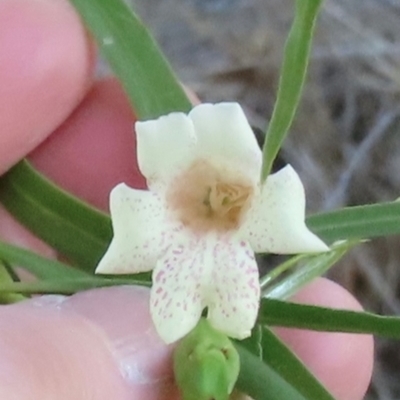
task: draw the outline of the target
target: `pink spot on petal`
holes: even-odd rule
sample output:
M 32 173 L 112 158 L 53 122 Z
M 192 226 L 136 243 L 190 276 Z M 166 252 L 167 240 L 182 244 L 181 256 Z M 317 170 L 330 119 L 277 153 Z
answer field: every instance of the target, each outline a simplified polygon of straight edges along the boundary
M 159 271 L 155 277 L 155 281 L 158 282 L 159 282 L 161 278 L 165 273 L 164 271 Z
M 182 254 L 184 250 L 184 246 L 180 245 L 177 248 L 172 251 L 172 253 L 176 255 L 180 255 Z

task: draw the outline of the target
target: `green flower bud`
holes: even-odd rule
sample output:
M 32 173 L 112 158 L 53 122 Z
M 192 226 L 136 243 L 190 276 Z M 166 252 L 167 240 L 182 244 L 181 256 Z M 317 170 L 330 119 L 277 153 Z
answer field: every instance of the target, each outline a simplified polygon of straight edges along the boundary
M 211 327 L 206 319 L 202 318 L 194 329 L 185 337 L 180 342 L 177 346 L 174 353 L 174 369 L 176 381 L 180 389 L 183 400 L 228 400 L 233 389 L 239 373 L 240 365 L 239 355 L 229 338 L 222 333 L 215 330 Z

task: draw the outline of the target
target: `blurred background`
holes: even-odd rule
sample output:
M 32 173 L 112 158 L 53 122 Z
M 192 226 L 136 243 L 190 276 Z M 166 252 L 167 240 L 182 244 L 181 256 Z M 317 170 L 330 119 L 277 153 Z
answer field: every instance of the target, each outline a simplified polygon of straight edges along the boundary
M 309 213 L 345 206 L 393 200 L 400 197 L 400 3 L 396 0 L 326 0 L 318 23 L 307 85 L 294 125 L 282 151 L 283 160 L 292 164 L 299 173 L 306 187 Z M 284 43 L 293 14 L 294 0 L 127 0 L 150 28 L 178 74 L 180 80 L 197 92 L 202 101 L 215 102 L 225 100 L 241 102 L 252 124 L 264 129 L 270 116 L 274 102 Z M 400 315 L 400 237 L 393 237 L 388 239 L 380 239 L 358 247 L 330 272 L 330 277 L 338 281 L 356 295 L 366 309 L 374 312 Z M 400 342 L 376 340 L 376 367 L 367 400 L 400 400 Z

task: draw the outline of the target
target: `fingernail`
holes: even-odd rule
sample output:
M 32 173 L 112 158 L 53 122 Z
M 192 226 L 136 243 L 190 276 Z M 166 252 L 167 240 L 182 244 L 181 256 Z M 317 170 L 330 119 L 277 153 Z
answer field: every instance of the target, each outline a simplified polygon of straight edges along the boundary
M 172 369 L 172 347 L 165 345 L 155 332 L 149 312 L 149 290 L 145 288 L 128 286 L 107 288 L 82 292 L 67 299 L 62 306 L 70 309 L 83 316 L 102 329 L 108 338 L 111 350 L 118 364 L 121 373 L 128 384 L 134 386 L 171 382 L 173 374 Z

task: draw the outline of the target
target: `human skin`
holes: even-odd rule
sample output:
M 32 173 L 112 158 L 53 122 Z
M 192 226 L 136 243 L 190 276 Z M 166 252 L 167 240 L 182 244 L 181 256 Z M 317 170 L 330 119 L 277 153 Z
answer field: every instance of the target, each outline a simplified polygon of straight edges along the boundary
M 27 155 L 36 167 L 60 185 L 103 210 L 107 210 L 109 190 L 116 184 L 123 181 L 134 187 L 145 187 L 145 183 L 138 170 L 134 155 L 135 143 L 132 129 L 135 118 L 118 83 L 113 79 L 97 82 L 93 79 L 94 52 L 92 44 L 72 7 L 65 0 L 1 0 L 0 6 L 0 174 Z M 126 399 L 159 400 L 178 398 L 171 368 L 171 353 L 173 346 L 165 346 L 155 333 L 148 310 L 148 289 L 124 287 L 101 289 L 80 293 L 70 297 L 54 296 L 39 297 L 13 305 L 0 307 L 0 398 L 15 400 L 78 399 Z M 278 333 L 339 400 L 357 400 L 363 398 L 370 379 L 373 361 L 373 344 L 371 336 L 314 332 L 278 329 Z M 293 300 L 310 304 L 318 304 L 335 308 L 360 309 L 358 302 L 343 288 L 326 279 L 318 279 L 298 293 Z M 57 254 L 18 225 L 4 210 L 0 210 L 0 236 L 4 239 L 31 249 L 54 258 Z

